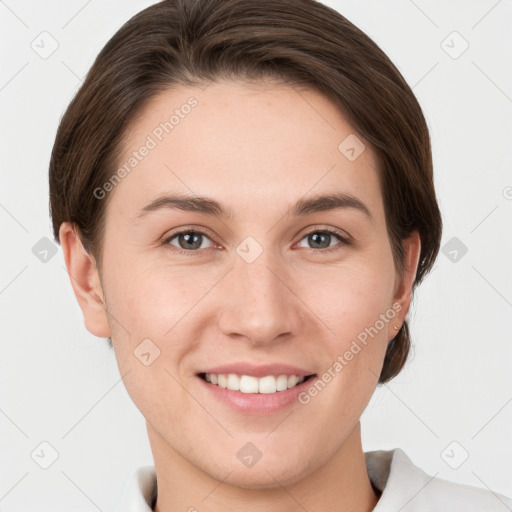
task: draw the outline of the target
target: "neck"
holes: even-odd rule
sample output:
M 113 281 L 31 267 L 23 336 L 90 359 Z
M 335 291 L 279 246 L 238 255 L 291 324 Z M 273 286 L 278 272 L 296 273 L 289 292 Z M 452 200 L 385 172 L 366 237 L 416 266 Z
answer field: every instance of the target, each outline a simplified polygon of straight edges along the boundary
M 154 458 L 158 487 L 158 495 L 154 512 L 173 512 L 177 510 L 191 511 L 206 510 L 210 512 L 221 512 L 235 511 L 254 512 L 263 510 L 270 512 L 295 511 L 301 509 L 310 512 L 371 512 L 375 507 L 378 500 L 368 476 L 360 435 L 360 423 L 358 422 L 343 444 L 325 464 L 292 485 L 282 486 L 273 481 L 268 488 L 248 488 L 231 485 L 213 477 L 192 464 L 169 446 L 163 438 L 147 424 L 150 443 Z

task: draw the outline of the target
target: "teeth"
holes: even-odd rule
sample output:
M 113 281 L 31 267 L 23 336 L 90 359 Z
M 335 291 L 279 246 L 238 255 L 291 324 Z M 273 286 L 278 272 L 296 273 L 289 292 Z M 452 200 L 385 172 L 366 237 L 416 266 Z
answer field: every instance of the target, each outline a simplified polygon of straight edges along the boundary
M 260 378 L 248 375 L 226 374 L 213 374 L 205 373 L 205 380 L 215 385 L 235 391 L 239 391 L 243 393 L 255 393 L 270 394 L 292 388 L 304 381 L 306 377 L 299 377 L 295 375 L 280 375 L 276 377 L 271 375 Z

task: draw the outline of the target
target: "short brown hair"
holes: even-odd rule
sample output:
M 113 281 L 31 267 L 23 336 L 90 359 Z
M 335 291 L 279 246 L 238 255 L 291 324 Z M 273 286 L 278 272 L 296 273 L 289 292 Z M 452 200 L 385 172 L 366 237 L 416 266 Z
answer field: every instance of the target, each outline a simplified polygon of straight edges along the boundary
M 431 269 L 439 250 L 442 230 L 442 221 L 434 189 L 430 136 L 421 108 L 412 91 L 400 73 L 383 51 L 364 33 L 338 12 L 315 0 L 164 0 L 141 11 L 124 24 L 102 49 L 60 122 L 51 156 L 49 171 L 50 206 L 55 240 L 59 242 L 59 228 L 62 222 L 71 222 L 77 230 L 85 248 L 94 258 L 101 272 L 103 234 L 108 197 L 100 201 L 92 192 L 110 179 L 117 167 L 121 143 L 132 120 L 156 94 L 177 85 L 200 86 L 225 78 L 257 81 L 272 78 L 282 83 L 316 90 L 333 101 L 353 127 L 374 149 L 378 158 L 378 176 L 384 202 L 386 222 L 396 270 L 402 276 L 404 266 L 402 241 L 417 229 L 421 239 L 421 253 L 413 290 Z M 405 363 L 411 343 L 408 324 L 405 320 L 395 338 L 389 343 L 379 381 L 383 383 L 397 375 Z

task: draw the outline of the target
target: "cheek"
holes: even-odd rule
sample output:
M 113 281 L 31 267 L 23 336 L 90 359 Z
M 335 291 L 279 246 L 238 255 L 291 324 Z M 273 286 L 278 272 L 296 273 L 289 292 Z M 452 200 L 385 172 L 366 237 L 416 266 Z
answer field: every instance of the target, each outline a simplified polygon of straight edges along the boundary
M 387 345 L 389 325 L 393 323 L 395 313 L 389 300 L 392 295 L 394 279 L 394 270 L 391 257 L 381 253 L 381 258 L 376 258 L 372 261 L 361 259 L 353 264 L 340 268 L 328 270 L 322 286 L 315 285 L 315 293 L 310 292 L 304 302 L 314 305 L 314 310 L 326 326 L 323 347 L 327 357 L 325 371 L 329 373 L 324 380 L 332 383 L 332 398 L 339 401 L 341 393 L 343 401 L 352 402 L 355 407 L 364 406 L 373 392 L 381 370 Z M 303 288 L 301 293 L 305 296 L 307 288 Z
M 196 295 L 197 283 L 192 283 L 186 279 L 186 274 L 175 269 L 154 267 L 149 267 L 138 261 L 127 261 L 113 266 L 109 274 L 108 289 L 112 313 L 125 323 L 127 330 L 146 335 L 152 334 L 161 338 L 190 308 L 190 303 Z
M 154 424 L 159 424 L 164 417 L 169 425 L 179 424 L 180 415 L 187 414 L 191 403 L 183 400 L 176 409 L 165 407 L 170 396 L 176 403 L 184 391 L 179 383 L 185 376 L 180 373 L 180 362 L 191 349 L 190 323 L 186 314 L 201 297 L 200 289 L 193 293 L 194 287 L 189 287 L 177 277 L 176 272 L 171 272 L 156 268 L 148 269 L 140 267 L 136 270 L 133 264 L 119 265 L 109 274 L 109 290 L 112 336 L 116 359 L 128 393 L 143 415 Z
M 321 404 L 321 409 L 330 412 L 333 425 L 346 425 L 347 430 L 358 419 L 366 407 L 374 391 L 381 371 L 387 344 L 389 324 L 393 322 L 394 311 L 390 306 L 389 301 L 392 279 L 376 267 L 362 265 L 360 267 L 329 272 L 329 279 L 323 287 L 317 289 L 318 293 L 309 295 L 304 301 L 314 305 L 315 311 L 329 329 L 325 328 L 321 348 L 324 353 L 324 369 L 317 382 L 308 389 L 302 399 L 304 404 L 311 403 L 315 414 L 322 414 L 317 409 Z
M 114 330 L 117 322 L 129 332 L 139 336 L 170 340 L 176 337 L 176 333 L 197 328 L 222 305 L 222 297 L 214 293 L 208 297 L 225 272 L 225 268 L 212 265 L 172 265 L 168 263 L 152 265 L 133 259 L 120 261 L 107 270 L 108 280 L 107 285 L 109 310 L 115 319 L 111 322 Z M 355 337 L 366 328 L 372 326 L 389 305 L 389 299 L 394 277 L 391 259 L 384 256 L 370 258 L 371 254 L 357 255 L 332 265 L 307 263 L 285 270 L 287 284 L 300 301 L 290 296 L 289 307 L 309 309 L 323 326 L 327 339 L 331 333 L 336 340 L 347 340 Z M 215 305 L 210 303 L 215 295 Z
M 156 265 L 145 265 L 138 261 L 116 265 L 109 274 L 108 291 L 108 300 L 113 341 L 120 366 L 124 369 L 139 367 L 133 355 L 143 349 L 138 347 L 145 340 L 149 339 L 156 347 L 145 341 L 149 351 L 153 350 L 159 354 L 152 366 L 157 367 L 161 365 L 171 371 L 178 371 L 181 361 L 186 354 L 195 350 L 195 340 L 200 338 L 199 327 L 204 323 L 213 320 L 205 314 L 206 308 L 213 311 L 208 293 L 219 279 L 218 275 L 211 270 L 198 271 L 184 266 Z
M 341 341 L 357 337 L 359 333 L 372 326 L 391 306 L 389 302 L 393 289 L 394 272 L 392 267 L 383 263 L 375 264 L 362 260 L 337 267 L 327 267 L 309 275 L 302 274 L 300 282 L 296 282 L 299 295 L 303 298 L 304 302 L 311 305 L 313 310 L 330 330 L 333 337 Z

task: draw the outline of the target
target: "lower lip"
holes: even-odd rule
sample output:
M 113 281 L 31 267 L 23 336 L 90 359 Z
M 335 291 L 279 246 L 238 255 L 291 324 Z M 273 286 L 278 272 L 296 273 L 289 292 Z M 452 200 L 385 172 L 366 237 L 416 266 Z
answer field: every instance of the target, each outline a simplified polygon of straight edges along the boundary
M 286 390 L 268 394 L 262 393 L 244 393 L 227 389 L 210 383 L 198 376 L 197 377 L 201 383 L 220 401 L 227 404 L 239 412 L 256 415 L 267 415 L 284 410 L 298 400 L 298 395 L 313 383 L 317 376 L 311 377 L 294 387 Z

